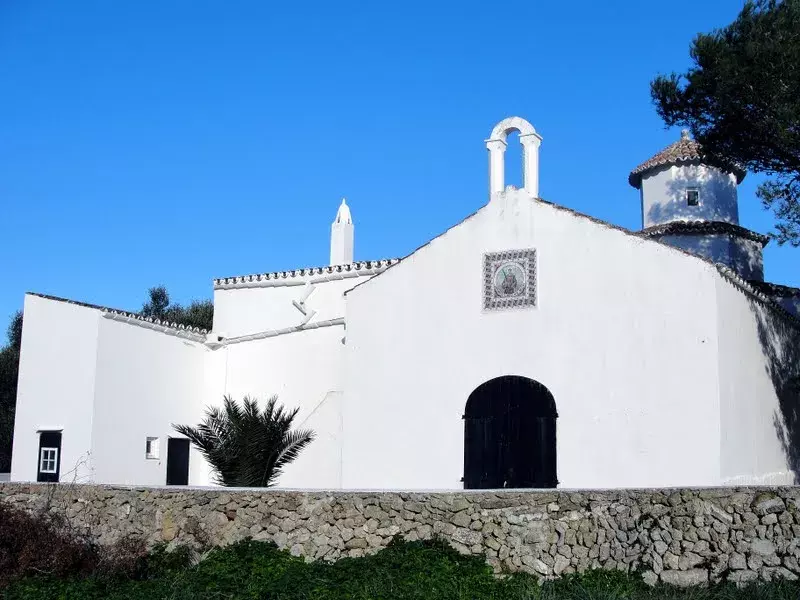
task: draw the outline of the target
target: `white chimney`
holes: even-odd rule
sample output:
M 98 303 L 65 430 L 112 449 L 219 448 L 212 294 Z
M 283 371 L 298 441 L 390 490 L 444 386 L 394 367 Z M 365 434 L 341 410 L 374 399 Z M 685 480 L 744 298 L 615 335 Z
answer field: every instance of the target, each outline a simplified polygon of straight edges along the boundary
M 331 238 L 330 261 L 331 265 L 349 264 L 353 262 L 354 236 L 354 227 L 350 210 L 343 198 L 331 228 Z

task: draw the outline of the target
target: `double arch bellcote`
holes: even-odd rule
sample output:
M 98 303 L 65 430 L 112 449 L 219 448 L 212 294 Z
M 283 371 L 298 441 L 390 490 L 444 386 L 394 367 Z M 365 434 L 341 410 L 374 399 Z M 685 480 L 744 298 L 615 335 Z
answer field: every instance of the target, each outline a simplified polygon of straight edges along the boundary
M 508 134 L 515 131 L 519 133 L 519 138 L 523 151 L 523 186 L 526 192 L 536 199 L 539 193 L 539 149 L 542 139 L 531 124 L 523 118 L 514 116 L 504 119 L 493 128 L 490 138 L 486 140 L 486 145 L 489 152 L 489 165 L 490 195 L 504 191 L 505 183 L 505 154 Z

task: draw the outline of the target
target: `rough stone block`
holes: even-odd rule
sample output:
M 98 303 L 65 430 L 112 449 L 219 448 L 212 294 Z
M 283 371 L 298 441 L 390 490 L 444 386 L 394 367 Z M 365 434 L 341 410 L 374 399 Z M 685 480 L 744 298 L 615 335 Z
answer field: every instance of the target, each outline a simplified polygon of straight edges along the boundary
M 451 539 L 466 546 L 470 546 L 481 543 L 483 537 L 481 533 L 473 531 L 469 529 L 459 528 L 453 534 Z
M 729 581 L 733 582 L 739 586 L 743 586 L 748 584 L 758 579 L 758 573 L 754 571 L 748 570 L 743 570 L 732 572 L 729 576 Z
M 750 549 L 752 553 L 757 554 L 763 556 L 767 556 L 771 555 L 775 553 L 775 545 L 771 541 L 763 539 L 756 539 L 751 541 L 750 545 Z
M 767 514 L 778 513 L 784 511 L 786 507 L 785 503 L 781 498 L 770 492 L 766 492 L 756 496 L 751 506 L 755 513 L 762 516 Z
M 362 538 L 353 538 L 345 543 L 345 548 L 350 549 L 354 549 L 367 548 L 369 544 L 366 539 Z
M 709 577 L 708 571 L 704 569 L 691 569 L 693 570 L 681 571 L 668 570 L 661 573 L 660 577 L 663 582 L 672 585 L 682 587 L 688 587 L 698 585 L 703 585 L 708 583 Z
M 469 527 L 471 523 L 471 518 L 466 512 L 465 510 L 454 515 L 451 522 L 458 527 Z
M 561 575 L 570 565 L 569 559 L 559 554 L 555 558 L 553 569 L 554 575 Z

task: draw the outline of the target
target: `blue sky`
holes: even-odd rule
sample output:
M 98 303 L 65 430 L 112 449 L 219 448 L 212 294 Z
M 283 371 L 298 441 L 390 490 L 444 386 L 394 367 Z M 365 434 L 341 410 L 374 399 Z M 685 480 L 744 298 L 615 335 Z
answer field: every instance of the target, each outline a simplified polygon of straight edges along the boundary
M 648 83 L 657 73 L 686 69 L 691 37 L 732 21 L 743 0 L 673 0 L 668 4 L 628 0 L 549 2 L 268 2 L 1 0 L 0 5 L 0 219 L 4 239 L 0 269 L 0 325 L 22 304 L 25 291 L 38 291 L 127 309 L 139 309 L 148 287 L 164 283 L 177 302 L 211 296 L 213 277 L 327 264 L 331 223 L 342 195 L 347 197 L 356 223 L 356 259 L 403 256 L 487 202 L 487 154 L 483 142 L 496 122 L 510 114 L 528 118 L 544 138 L 541 150 L 541 194 L 544 198 L 629 228 L 640 228 L 638 193 L 627 184 L 627 172 L 678 137 L 678 130 L 665 130 L 650 103 Z M 770 243 L 765 254 L 767 280 L 800 286 L 796 250 Z M 740 188 L 741 224 L 766 233 L 773 225 L 753 194 L 759 179 L 750 175 Z M 508 183 L 519 181 L 518 159 Z

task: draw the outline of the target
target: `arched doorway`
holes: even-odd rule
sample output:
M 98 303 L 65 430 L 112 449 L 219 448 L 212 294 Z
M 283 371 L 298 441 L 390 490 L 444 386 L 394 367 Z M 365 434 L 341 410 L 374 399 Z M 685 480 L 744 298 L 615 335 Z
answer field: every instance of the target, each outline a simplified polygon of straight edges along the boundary
M 554 488 L 558 484 L 556 473 L 556 407 L 554 398 L 547 388 L 539 382 L 520 376 L 504 376 L 487 381 L 474 390 L 467 400 L 465 413 L 464 476 L 464 489 L 528 488 Z

